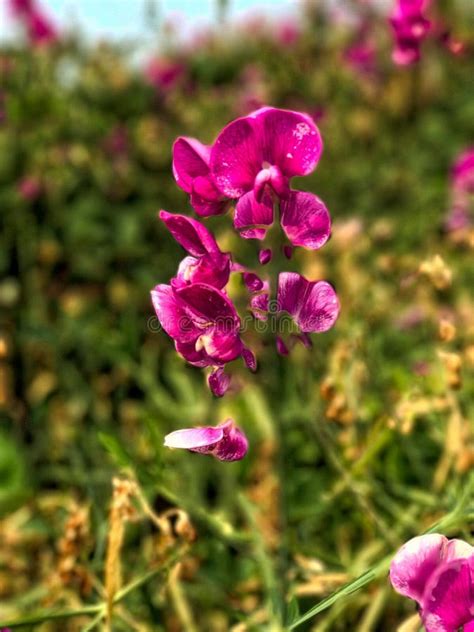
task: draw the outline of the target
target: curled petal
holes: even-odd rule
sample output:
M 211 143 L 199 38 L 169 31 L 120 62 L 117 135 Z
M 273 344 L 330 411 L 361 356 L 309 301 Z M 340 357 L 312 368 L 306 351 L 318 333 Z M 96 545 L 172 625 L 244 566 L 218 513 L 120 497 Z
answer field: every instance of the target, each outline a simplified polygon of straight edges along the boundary
M 267 186 L 271 187 L 277 196 L 281 198 L 287 198 L 290 192 L 288 178 L 282 174 L 281 170 L 277 166 L 271 165 L 262 169 L 256 176 L 253 190 L 255 198 L 258 202 L 261 202 Z
M 242 460 L 248 451 L 248 441 L 244 434 L 235 424 L 233 420 L 230 419 L 216 427 L 210 427 L 192 428 L 180 430 L 171 433 L 166 436 L 164 444 L 166 447 L 187 449 L 191 451 L 212 455 L 219 460 L 226 461 Z
M 190 342 L 185 342 L 175 341 L 175 347 L 177 352 L 190 364 L 197 367 L 202 368 L 215 365 L 216 361 L 210 358 L 204 348 L 196 349 L 196 339 Z
M 176 241 L 190 254 L 195 257 L 200 257 L 207 254 L 217 255 L 222 253 L 221 252 L 214 237 L 210 231 L 200 222 L 184 215 L 174 214 L 161 210 L 159 213 L 159 217 L 164 223 Z
M 279 311 L 286 311 L 291 315 L 302 332 L 308 333 L 326 331 L 332 327 L 338 316 L 340 308 L 338 299 L 335 291 L 330 284 L 324 281 L 310 282 L 297 273 L 285 272 L 279 274 L 277 301 Z
M 222 195 L 215 185 L 210 176 L 199 176 L 193 181 L 192 190 L 190 197 L 191 204 L 198 215 L 205 217 L 222 214 L 227 210 L 229 202 Z
M 208 379 L 208 383 L 211 390 L 213 394 L 217 397 L 222 397 L 226 392 L 230 384 L 230 376 L 224 373 L 223 367 L 219 367 L 210 374 Z
M 289 350 L 287 346 L 283 340 L 280 336 L 276 336 L 276 346 L 278 354 L 282 356 L 288 356 L 289 354 Z
M 271 261 L 272 255 L 272 251 L 269 247 L 268 249 L 263 249 L 259 251 L 259 262 L 261 265 L 265 265 Z
M 189 194 L 192 192 L 194 179 L 200 176 L 207 176 L 209 173 L 210 147 L 203 144 L 193 138 L 183 137 L 179 137 L 175 142 L 173 146 L 173 159 L 172 164 L 173 174 L 178 185 L 184 191 Z
M 243 278 L 244 282 L 247 288 L 250 292 L 257 292 L 263 289 L 264 285 L 263 281 L 255 273 L 249 272 L 243 272 Z
M 171 282 L 174 288 L 178 288 L 191 283 L 204 283 L 220 289 L 224 288 L 229 279 L 231 262 L 229 254 L 222 253 L 219 257 L 204 256 L 197 259 L 193 257 L 187 257 L 183 259 L 179 266 L 177 276 Z
M 268 318 L 269 301 L 269 297 L 268 293 L 265 292 L 252 296 L 250 300 L 250 307 L 253 314 L 255 318 L 262 321 L 266 321 Z
M 249 192 L 241 197 L 236 206 L 234 218 L 234 226 L 240 233 L 242 237 L 249 238 L 264 239 L 267 230 L 273 222 L 273 202 L 270 196 L 266 192 L 259 203 L 255 198 L 253 192 Z
M 331 225 L 329 213 L 323 202 L 316 196 L 311 193 L 292 191 L 287 200 L 282 200 L 280 205 L 281 213 L 281 223 L 284 231 L 288 238 L 294 246 L 301 246 L 314 250 L 319 248 L 325 244 L 330 235 Z
M 474 622 L 474 555 L 469 558 L 458 559 L 439 566 L 433 573 L 428 582 L 424 593 L 422 605 L 423 620 L 427 632 L 454 632 L 461 628 L 466 630 L 466 626 L 472 626 Z
M 188 342 L 192 340 L 196 337 L 196 328 L 187 312 L 186 307 L 179 298 L 174 290 L 171 286 L 160 284 L 155 287 L 151 292 L 152 301 L 157 317 L 166 333 L 174 339 L 183 342 Z
M 226 330 L 226 323 L 220 330 L 218 326 L 211 328 L 197 338 L 195 345 L 196 351 L 204 350 L 211 361 L 210 364 L 213 363 L 225 364 L 235 359 L 241 355 L 242 351 L 242 343 L 237 332 Z
M 242 350 L 242 356 L 245 363 L 247 367 L 250 371 L 255 372 L 257 369 L 257 361 L 254 353 L 248 348 L 244 346 Z
M 413 538 L 403 545 L 399 550 L 392 561 L 390 568 L 390 580 L 394 589 L 399 593 L 416 601 L 421 604 L 427 582 L 443 558 L 443 554 L 448 542 L 445 536 L 438 534 L 428 534 Z
M 221 328 L 232 331 L 240 326 L 240 320 L 234 305 L 227 295 L 213 287 L 202 283 L 196 283 L 176 290 L 176 293 L 186 306 L 188 313 L 192 314 L 196 322 L 200 323 L 204 326 L 208 326 L 213 323 L 219 323 Z

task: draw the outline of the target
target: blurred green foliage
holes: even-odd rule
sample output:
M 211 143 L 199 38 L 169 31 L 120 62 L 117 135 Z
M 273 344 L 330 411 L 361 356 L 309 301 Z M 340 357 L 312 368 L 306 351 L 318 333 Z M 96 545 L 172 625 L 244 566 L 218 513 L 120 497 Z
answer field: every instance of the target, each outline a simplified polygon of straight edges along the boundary
M 91 49 L 73 40 L 48 50 L 3 49 L 0 54 L 3 119 L 0 125 L 0 518 L 0 622 L 46 605 L 73 606 L 75 586 L 48 587 L 56 567 L 60 540 L 72 501 L 91 508 L 90 542 L 81 564 L 102 581 L 112 476 L 123 468 L 132 469 L 156 512 L 176 503 L 189 513 L 199 532 L 182 584 L 198 630 L 228 630 L 240 620 L 255 621 L 248 629 L 265 629 L 258 616 L 270 587 L 260 580 L 261 558 L 223 537 L 216 517 L 245 533 L 250 521 L 238 497 L 243 491 L 262 511 L 252 529 L 261 530 L 269 559 L 275 564 L 279 598 L 296 594 L 302 611 L 453 509 L 473 465 L 474 359 L 472 247 L 455 243 L 440 231 L 449 202 L 449 169 L 457 153 L 474 140 L 473 62 L 470 52 L 454 58 L 431 42 L 418 69 L 398 69 L 391 64 L 389 35 L 384 21 L 372 16 L 372 32 L 378 47 L 376 73 L 361 75 L 343 62 L 343 51 L 355 34 L 308 9 L 300 37 L 285 47 L 269 33 L 242 29 L 208 39 L 195 48 L 170 50 L 168 55 L 184 65 L 184 75 L 170 91 L 156 91 L 129 60 L 131 51 L 103 43 Z M 335 223 L 333 240 L 319 253 L 298 252 L 292 264 L 310 278 L 326 278 L 336 285 L 343 305 L 340 321 L 328 335 L 315 337 L 313 351 L 296 348 L 289 359 L 276 358 L 272 339 L 249 332 L 249 343 L 256 348 L 261 368 L 255 377 L 236 367 L 237 391 L 216 402 L 207 391 L 204 374 L 178 359 L 166 334 L 154 332 L 149 290 L 173 275 L 182 254 L 156 219 L 156 211 L 193 212 L 171 175 L 171 146 L 177 135 L 191 135 L 209 144 L 223 125 L 258 102 L 323 114 L 319 122 L 326 148 L 317 171 L 296 186 L 312 190 L 326 202 Z M 414 609 L 391 593 L 383 580 L 337 603 L 314 624 L 313 630 L 391 630 Z M 161 446 L 165 433 L 180 427 L 221 421 L 232 415 L 248 434 L 252 448 L 242 463 L 224 465 L 198 455 L 165 452 Z M 152 582 L 127 597 L 127 607 L 142 630 L 184 630 L 176 605 Z M 129 526 L 123 553 L 123 573 L 127 580 L 146 571 L 154 557 L 155 528 L 140 523 Z M 257 245 L 237 238 L 227 217 L 209 220 L 224 250 L 231 250 L 239 262 L 256 265 Z M 453 285 L 438 290 L 418 270 L 420 262 L 439 252 L 453 271 Z M 462 358 L 462 386 L 453 390 L 439 348 Z M 445 16 L 466 40 L 473 19 L 453 5 Z M 457 324 L 454 341 L 438 340 L 439 320 L 446 316 Z M 77 630 L 75 622 L 45 624 L 41 630 Z M 133 630 L 129 621 L 118 618 L 113 630 Z M 96 586 L 80 598 L 94 604 Z M 235 281 L 235 300 L 243 300 L 243 288 Z M 286 616 L 297 617 L 293 599 Z

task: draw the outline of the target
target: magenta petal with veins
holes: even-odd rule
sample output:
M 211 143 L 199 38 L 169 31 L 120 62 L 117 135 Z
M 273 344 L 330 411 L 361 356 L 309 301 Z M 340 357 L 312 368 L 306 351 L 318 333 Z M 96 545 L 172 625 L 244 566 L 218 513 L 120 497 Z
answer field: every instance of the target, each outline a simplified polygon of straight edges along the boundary
M 261 200 L 264 189 L 271 189 L 279 197 L 284 198 L 289 192 L 289 180 L 294 176 L 302 176 L 311 173 L 318 163 L 322 150 L 322 140 L 316 125 L 309 115 L 292 111 L 268 107 L 264 107 L 244 117 L 235 120 L 227 125 L 218 136 L 211 150 L 210 169 L 216 186 L 229 198 L 239 198 L 249 191 L 253 191 L 257 200 Z
M 338 299 L 334 288 L 328 283 L 324 281 L 310 282 L 299 274 L 291 272 L 284 272 L 279 274 L 277 301 L 279 311 L 285 311 L 292 316 L 301 331 L 305 333 L 324 332 L 333 326 L 339 314 L 340 308 Z

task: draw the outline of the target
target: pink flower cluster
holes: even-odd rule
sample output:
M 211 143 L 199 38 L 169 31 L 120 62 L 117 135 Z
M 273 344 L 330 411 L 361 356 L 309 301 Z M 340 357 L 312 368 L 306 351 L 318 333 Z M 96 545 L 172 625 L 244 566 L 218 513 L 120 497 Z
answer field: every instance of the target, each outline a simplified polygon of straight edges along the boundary
M 58 40 L 58 32 L 51 20 L 38 5 L 35 0 L 9 0 L 11 14 L 24 25 L 30 42 L 34 46 L 40 46 L 52 44 Z
M 448 540 L 445 536 L 438 534 L 429 534 L 416 537 L 407 542 L 397 553 L 391 564 L 390 577 L 392 585 L 397 592 L 417 602 L 426 632 L 456 632 L 462 628 L 464 632 L 474 632 L 474 547 L 459 539 Z
M 193 138 L 179 137 L 173 145 L 173 173 L 179 187 L 189 195 L 191 205 L 201 218 L 223 214 L 233 206 L 233 226 L 244 239 L 264 240 L 271 228 L 282 231 L 287 243 L 282 249 L 286 257 L 291 257 L 293 247 L 300 246 L 313 250 L 321 248 L 329 238 L 331 225 L 329 213 L 323 202 L 315 194 L 290 189 L 292 177 L 307 175 L 315 169 L 322 152 L 322 140 L 316 124 L 307 114 L 268 107 L 267 106 L 227 124 L 210 147 Z M 299 329 L 298 339 L 308 346 L 310 333 L 326 331 L 332 327 L 339 313 L 339 302 L 333 287 L 325 281 L 310 281 L 296 272 L 276 271 L 274 279 L 265 279 L 233 261 L 231 253 L 222 252 L 212 233 L 200 220 L 162 210 L 158 215 L 175 239 L 187 253 L 169 284 L 159 284 L 151 292 L 154 309 L 162 327 L 173 340 L 178 353 L 191 365 L 211 368 L 207 381 L 215 396 L 223 396 L 230 384 L 230 376 L 224 371 L 228 364 L 240 358 L 252 372 L 258 368 L 255 355 L 244 342 L 241 319 L 227 291 L 230 274 L 240 274 L 249 295 L 249 311 L 256 320 L 278 322 L 286 315 Z M 265 246 L 258 254 L 259 265 L 266 265 L 279 254 Z M 289 348 L 280 335 L 276 335 L 277 350 L 285 356 Z M 200 449 L 214 444 L 210 441 L 193 446 L 216 456 L 214 448 Z M 172 439 L 187 440 L 192 435 L 180 433 Z M 191 445 L 172 445 L 192 449 Z

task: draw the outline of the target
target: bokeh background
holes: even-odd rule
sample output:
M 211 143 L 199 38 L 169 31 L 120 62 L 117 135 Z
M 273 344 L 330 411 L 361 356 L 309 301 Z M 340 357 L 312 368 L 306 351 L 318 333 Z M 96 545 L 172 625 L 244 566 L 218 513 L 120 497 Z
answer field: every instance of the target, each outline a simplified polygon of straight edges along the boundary
M 453 232 L 447 222 L 453 203 L 452 166 L 459 153 L 474 143 L 473 55 L 474 17 L 470 0 L 436 1 L 432 11 L 443 28 L 425 44 L 419 65 L 398 68 L 391 60 L 392 39 L 384 2 L 292 2 L 270 7 L 253 3 L 208 5 L 206 19 L 196 18 L 196 2 L 178 13 L 163 4 L 130 2 L 143 21 L 141 29 L 90 20 L 45 0 L 41 6 L 55 26 L 55 37 L 35 44 L 2 6 L 0 69 L 0 624 L 24 618 L 24 629 L 87 630 L 90 614 L 27 624 L 27 616 L 50 609 L 77 610 L 101 602 L 120 566 L 123 585 L 168 562 L 176 549 L 186 548 L 170 575 L 151 578 L 124 598 L 110 630 L 266 630 L 271 602 L 290 620 L 315 604 L 448 514 L 466 487 L 474 461 L 474 302 L 473 229 L 469 221 Z M 320 253 L 299 251 L 288 265 L 311 278 L 325 278 L 337 287 L 343 309 L 334 330 L 315 337 L 312 351 L 296 346 L 288 358 L 277 358 L 272 337 L 247 333 L 260 361 L 256 376 L 236 365 L 233 390 L 220 401 L 209 395 L 203 372 L 178 359 L 168 336 L 156 330 L 148 291 L 174 274 L 182 253 L 155 217 L 159 208 L 193 215 L 185 194 L 176 186 L 171 171 L 171 146 L 177 135 L 189 135 L 209 144 L 226 122 L 264 104 L 306 111 L 318 122 L 326 147 L 316 172 L 296 185 L 316 193 L 327 203 L 334 222 L 332 239 Z M 384 575 L 323 611 L 300 629 L 368 632 L 394 630 L 415 612 L 413 605 L 393 594 Z M 227 465 L 199 455 L 166 451 L 161 445 L 166 432 L 195 424 L 215 424 L 231 416 L 244 428 L 252 444 L 246 460 Z M 223 250 L 231 250 L 239 263 L 255 265 L 258 245 L 238 238 L 229 217 L 208 220 Z M 244 305 L 244 288 L 237 278 L 231 288 L 234 299 Z M 110 532 L 122 535 L 114 560 L 110 552 Z M 469 524 L 459 523 L 452 533 L 470 540 Z M 140 492 L 123 490 L 113 477 L 137 484 Z M 124 3 L 111 0 L 104 4 L 112 17 Z M 113 511 L 120 494 L 127 499 L 127 512 Z M 156 517 L 172 525 L 165 538 L 163 529 Z M 353 49 L 363 42 L 366 56 Z

